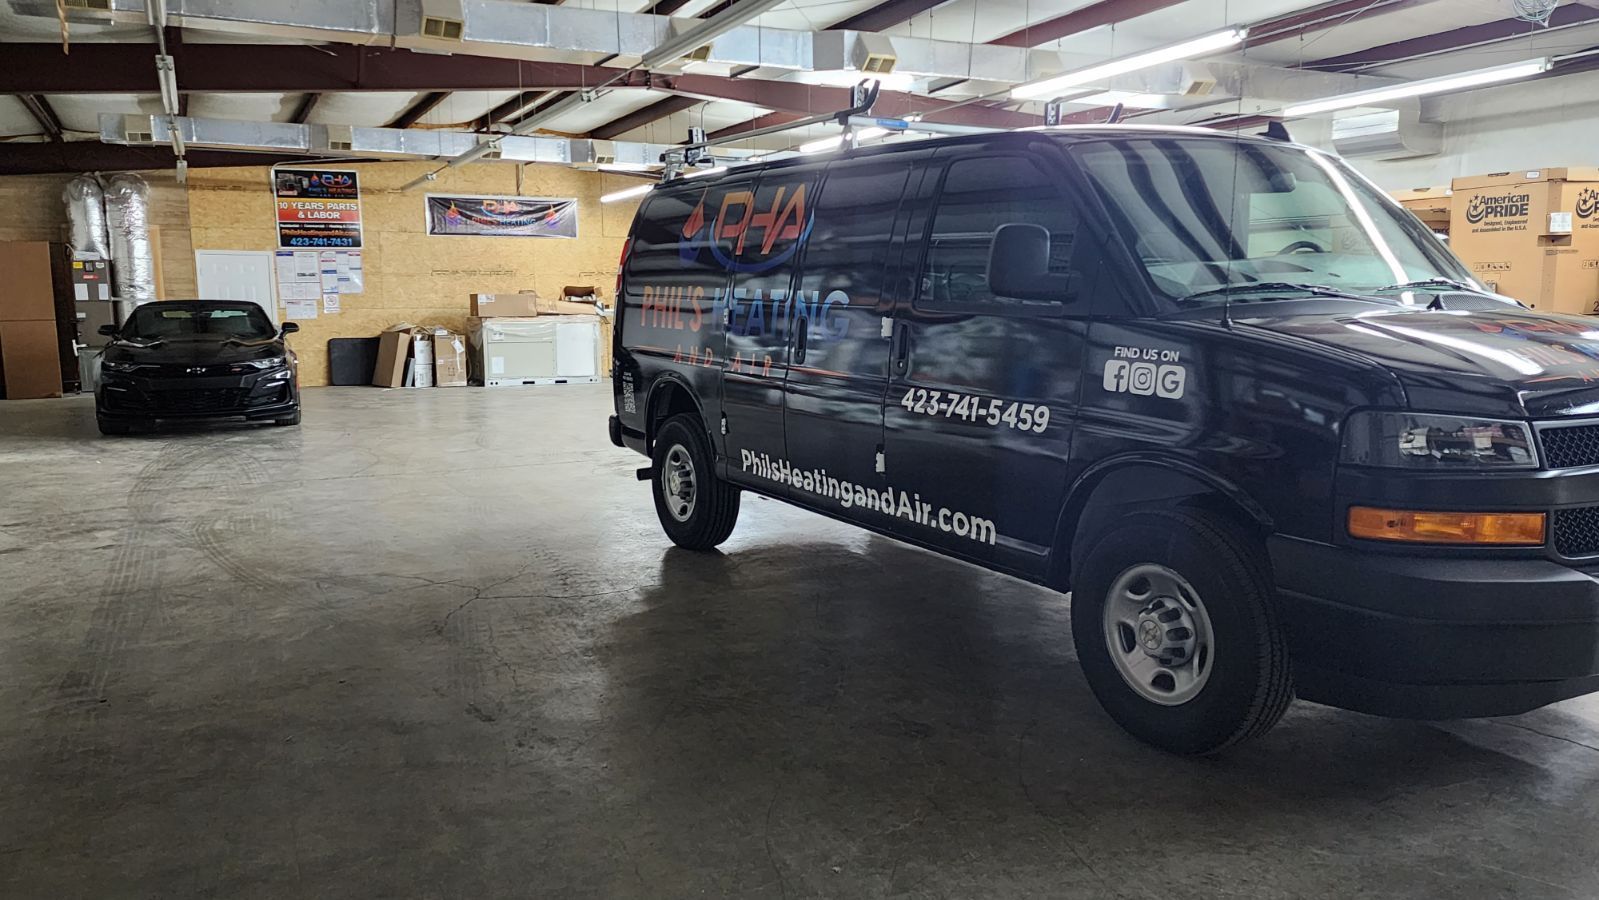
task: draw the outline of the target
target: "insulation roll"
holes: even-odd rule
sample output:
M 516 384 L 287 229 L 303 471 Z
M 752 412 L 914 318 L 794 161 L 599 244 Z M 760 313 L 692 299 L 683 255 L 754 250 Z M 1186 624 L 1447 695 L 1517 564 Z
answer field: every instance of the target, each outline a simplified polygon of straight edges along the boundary
M 70 229 L 69 244 L 74 254 L 81 258 L 91 256 L 106 259 L 110 258 L 108 243 L 104 193 L 97 179 L 89 175 L 80 175 L 69 182 L 63 190 L 63 200 L 66 206 Z
M 107 179 L 105 193 L 115 293 L 119 299 L 141 302 L 155 299 L 154 264 L 149 228 L 149 210 L 148 185 L 139 175 L 124 173 L 114 175 Z

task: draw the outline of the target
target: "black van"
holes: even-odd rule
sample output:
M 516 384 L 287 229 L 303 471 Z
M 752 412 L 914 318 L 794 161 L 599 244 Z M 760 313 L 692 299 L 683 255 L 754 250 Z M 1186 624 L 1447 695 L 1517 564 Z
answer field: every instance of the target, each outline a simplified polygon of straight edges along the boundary
M 675 544 L 704 550 L 727 539 L 747 489 L 1072 595 L 1073 638 L 1085 676 L 1107 712 L 1138 738 L 1179 753 L 1208 753 L 1269 730 L 1294 697 L 1392 717 L 1434 718 L 1511 715 L 1599 688 L 1599 321 L 1538 313 L 1484 290 L 1428 229 L 1334 156 L 1284 142 L 1198 130 L 1107 126 L 992 133 L 793 159 L 662 184 L 642 204 L 622 266 L 615 342 L 613 442 L 647 454 L 660 522 Z

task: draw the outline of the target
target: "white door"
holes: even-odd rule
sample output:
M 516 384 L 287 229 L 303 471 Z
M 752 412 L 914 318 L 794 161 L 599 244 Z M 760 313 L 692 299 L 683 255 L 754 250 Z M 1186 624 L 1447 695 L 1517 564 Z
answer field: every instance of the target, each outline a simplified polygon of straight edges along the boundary
M 244 300 L 257 302 L 275 324 L 279 321 L 273 281 L 274 253 L 261 251 L 232 251 L 198 250 L 196 256 L 198 299 L 219 300 Z

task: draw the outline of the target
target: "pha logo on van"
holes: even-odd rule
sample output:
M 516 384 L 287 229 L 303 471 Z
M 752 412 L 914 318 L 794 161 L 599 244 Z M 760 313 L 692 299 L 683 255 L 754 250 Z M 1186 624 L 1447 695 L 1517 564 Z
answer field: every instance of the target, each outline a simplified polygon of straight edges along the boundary
M 790 261 L 812 228 L 813 220 L 806 203 L 806 185 L 802 181 L 795 186 L 779 185 L 765 209 L 757 209 L 754 191 L 733 189 L 714 199 L 707 190 L 683 225 L 680 258 L 684 265 L 696 264 L 707 249 L 718 265 L 735 273 L 754 274 L 769 271 Z M 706 211 L 716 209 L 714 217 Z

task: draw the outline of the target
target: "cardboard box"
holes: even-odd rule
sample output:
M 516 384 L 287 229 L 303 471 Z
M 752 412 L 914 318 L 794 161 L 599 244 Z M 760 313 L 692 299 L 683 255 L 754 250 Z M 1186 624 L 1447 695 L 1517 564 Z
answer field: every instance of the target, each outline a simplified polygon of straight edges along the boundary
M 0 242 L 0 322 L 32 322 L 56 319 L 56 314 L 50 244 L 46 242 Z
M 384 387 L 403 387 L 405 380 L 405 369 L 411 347 L 412 327 L 409 323 L 394 326 L 382 333 L 379 337 L 380 342 L 372 379 L 372 385 Z
M 411 335 L 412 379 L 412 387 L 421 388 L 434 386 L 434 362 L 433 345 L 431 333 L 416 328 Z
M 436 329 L 431 335 L 435 386 L 441 387 L 456 386 L 466 386 L 468 382 L 466 341 L 462 335 Z
M 5 398 L 10 399 L 33 399 L 61 397 L 63 388 L 58 335 L 56 321 L 52 318 L 47 320 L 0 322 L 0 371 L 4 378 Z
M 474 317 L 528 317 L 538 315 L 538 295 L 533 292 L 507 294 L 470 294 L 470 315 Z
M 546 300 L 538 297 L 535 305 L 536 315 L 595 315 L 597 310 L 595 303 L 558 299 Z
M 1451 187 L 1434 187 L 1392 191 L 1392 195 L 1399 203 L 1418 217 L 1423 223 L 1436 232 L 1449 233 L 1451 224 L 1453 192 Z
M 1545 311 L 1584 314 L 1599 314 L 1599 168 L 1554 168 L 1509 172 L 1455 179 L 1450 235 L 1452 248 L 1478 279 L 1495 290 Z

